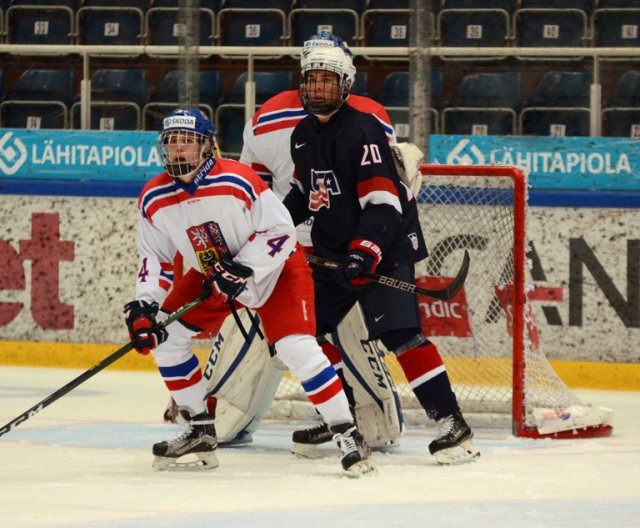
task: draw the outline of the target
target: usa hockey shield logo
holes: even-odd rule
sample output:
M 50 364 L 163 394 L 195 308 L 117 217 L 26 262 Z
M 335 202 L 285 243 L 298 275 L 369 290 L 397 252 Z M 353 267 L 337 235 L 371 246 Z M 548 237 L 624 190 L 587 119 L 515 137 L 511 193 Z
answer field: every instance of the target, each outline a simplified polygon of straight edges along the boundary
M 335 174 L 332 170 L 322 171 L 311 170 L 311 190 L 309 196 L 309 209 L 312 211 L 318 211 L 323 207 L 330 208 L 330 195 L 337 195 L 341 193 Z

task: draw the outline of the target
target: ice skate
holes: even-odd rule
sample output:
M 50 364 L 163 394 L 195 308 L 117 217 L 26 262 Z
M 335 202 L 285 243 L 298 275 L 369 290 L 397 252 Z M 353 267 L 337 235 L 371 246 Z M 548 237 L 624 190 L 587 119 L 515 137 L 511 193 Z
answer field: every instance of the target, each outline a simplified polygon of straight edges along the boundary
M 292 436 L 292 453 L 297 456 L 305 458 L 319 458 L 325 455 L 319 448 L 318 450 L 318 446 L 332 441 L 334 436 L 325 422 L 317 426 L 306 429 L 296 430 Z
M 348 476 L 357 478 L 365 474 L 375 472 L 375 468 L 370 459 L 371 450 L 353 423 L 345 423 L 331 427 L 330 430 L 333 434 L 333 438 L 337 443 L 342 453 L 341 463 Z
M 448 465 L 459 464 L 469 462 L 480 456 L 480 452 L 475 446 L 472 440 L 473 433 L 463 417 L 461 412 L 458 408 L 453 414 L 437 420 L 438 436 L 429 445 L 429 450 L 439 464 Z
M 173 440 L 160 442 L 153 445 L 153 453 L 155 457 L 153 463 L 154 468 L 160 470 L 186 469 L 190 468 L 199 469 L 213 469 L 219 465 L 216 454 L 216 450 L 218 445 L 213 418 L 207 415 L 200 416 L 193 418 L 184 410 L 180 410 L 179 414 L 186 423 L 187 428 L 183 434 Z

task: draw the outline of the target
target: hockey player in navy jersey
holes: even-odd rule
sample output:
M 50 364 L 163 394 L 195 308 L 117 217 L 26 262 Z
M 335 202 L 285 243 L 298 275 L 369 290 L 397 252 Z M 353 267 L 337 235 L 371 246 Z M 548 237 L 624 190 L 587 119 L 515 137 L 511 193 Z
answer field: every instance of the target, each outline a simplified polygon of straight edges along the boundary
M 313 281 L 302 250 L 297 243 L 291 218 L 283 204 L 252 169 L 235 161 L 213 157 L 214 126 L 199 109 L 175 111 L 164 120 L 158 146 L 165 171 L 146 183 L 139 198 L 139 263 L 135 299 L 125 306 L 125 320 L 136 349 L 145 354 L 152 352 L 162 377 L 186 424 L 186 431 L 176 439 L 157 443 L 153 446 L 154 466 L 160 469 L 183 465 L 183 455 L 196 455 L 199 467 L 212 468 L 218 465 L 216 454 L 217 440 L 214 419 L 205 406 L 206 391 L 198 359 L 191 350 L 191 339 L 203 331 L 216 331 L 235 306 L 248 306 L 260 316 L 266 336 L 279 357 L 301 381 L 306 394 L 329 424 L 342 453 L 342 467 L 355 475 L 373 470 L 368 447 L 354 424 L 340 380 L 315 340 L 315 322 L 313 316 Z M 202 293 L 203 288 L 211 293 L 206 300 L 162 331 L 152 331 L 155 322 Z M 173 260 L 179 250 L 189 268 L 181 280 L 172 285 Z
M 317 332 L 319 336 L 334 330 L 356 301 L 360 303 L 371 339 L 379 339 L 389 351 L 394 352 L 418 400 L 430 418 L 437 422 L 439 434 L 429 445 L 430 451 L 441 464 L 467 462 L 480 454 L 472 442 L 472 432 L 462 415 L 441 357 L 436 347 L 422 332 L 416 295 L 370 282 L 361 274 L 378 271 L 399 280 L 415 282 L 414 264 L 426 257 L 427 252 L 419 223 L 415 200 L 409 189 L 400 179 L 384 132 L 375 118 L 344 103 L 351 87 L 346 77 L 350 66 L 341 50 L 330 47 L 313 49 L 301 59 L 301 99 L 309 115 L 295 127 L 290 145 L 295 171 L 295 186 L 283 201 L 296 224 L 313 214 L 314 220 L 311 235 L 314 251 L 318 256 L 340 262 L 343 266 L 336 272 L 320 269 L 314 269 Z

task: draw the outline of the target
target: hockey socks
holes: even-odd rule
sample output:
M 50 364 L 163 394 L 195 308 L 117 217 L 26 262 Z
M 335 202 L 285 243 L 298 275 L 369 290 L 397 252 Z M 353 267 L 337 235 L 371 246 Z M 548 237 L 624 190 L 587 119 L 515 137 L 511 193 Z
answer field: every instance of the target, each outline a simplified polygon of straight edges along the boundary
M 450 381 L 441 357 L 435 345 L 429 341 L 416 347 L 400 353 L 397 358 L 414 393 L 429 417 L 436 420 L 452 414 L 458 407 L 456 397 L 451 387 Z
M 352 388 L 347 383 L 344 373 L 344 366 L 341 352 L 339 348 L 330 342 L 325 340 L 319 343 L 324 354 L 332 365 L 341 381 L 347 399 L 351 408 L 355 408 L 355 399 Z

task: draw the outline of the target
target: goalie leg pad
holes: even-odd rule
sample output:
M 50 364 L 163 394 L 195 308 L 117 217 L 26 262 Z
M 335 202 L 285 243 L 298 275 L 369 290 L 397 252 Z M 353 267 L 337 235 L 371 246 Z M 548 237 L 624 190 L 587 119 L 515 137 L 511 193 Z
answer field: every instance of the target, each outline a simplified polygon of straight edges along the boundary
M 375 342 L 368 340 L 368 334 L 360 307 L 357 303 L 342 320 L 333 338 L 343 351 L 344 374 L 347 381 L 353 390 L 356 405 L 355 416 L 358 428 L 370 446 L 377 448 L 396 442 L 403 432 L 403 416 L 398 393 L 384 361 L 384 355 Z
M 251 442 L 251 435 L 257 428 L 262 418 L 267 414 L 286 368 L 277 358 L 272 357 L 267 342 L 260 336 L 265 334 L 259 330 L 259 317 L 244 310 L 238 313 L 241 322 L 249 335 L 249 342 L 242 336 L 233 317 L 229 316 L 225 321 L 216 337 L 207 363 L 204 369 L 204 378 L 206 383 L 207 397 L 215 397 L 217 401 L 216 416 L 216 428 L 220 445 L 234 445 Z

